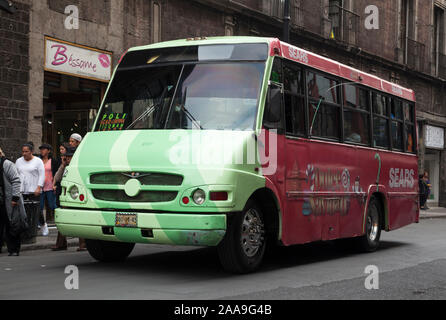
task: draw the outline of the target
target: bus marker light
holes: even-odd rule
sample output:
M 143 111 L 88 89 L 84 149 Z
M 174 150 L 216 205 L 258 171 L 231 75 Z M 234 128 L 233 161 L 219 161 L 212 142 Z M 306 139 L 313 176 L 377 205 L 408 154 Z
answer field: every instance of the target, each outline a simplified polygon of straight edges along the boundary
M 182 200 L 182 201 L 185 205 L 189 204 L 190 201 L 188 197 L 184 197 Z
M 82 203 L 85 199 L 85 197 L 82 193 L 79 197 L 79 199 Z
M 227 201 L 228 199 L 228 193 L 226 192 L 211 192 L 210 195 L 210 200 L 213 201 Z

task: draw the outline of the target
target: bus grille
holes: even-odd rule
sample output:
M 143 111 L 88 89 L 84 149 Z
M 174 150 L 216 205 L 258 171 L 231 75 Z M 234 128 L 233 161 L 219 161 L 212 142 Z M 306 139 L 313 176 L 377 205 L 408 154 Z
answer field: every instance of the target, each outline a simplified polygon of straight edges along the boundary
M 95 174 L 91 175 L 90 180 L 90 184 L 113 185 L 124 185 L 131 179 L 136 179 L 140 181 L 141 185 L 152 186 L 181 186 L 183 182 L 183 177 L 179 175 L 166 174 L 162 173 L 146 173 L 132 172 L 134 173 L 124 172 L 121 173 L 117 172 L 111 173 L 103 173 Z
M 169 202 L 175 200 L 177 196 L 178 192 L 164 191 L 142 191 L 135 197 L 131 197 L 127 196 L 123 190 L 92 190 L 93 196 L 98 200 L 120 202 L 141 202 L 151 203 L 162 202 Z

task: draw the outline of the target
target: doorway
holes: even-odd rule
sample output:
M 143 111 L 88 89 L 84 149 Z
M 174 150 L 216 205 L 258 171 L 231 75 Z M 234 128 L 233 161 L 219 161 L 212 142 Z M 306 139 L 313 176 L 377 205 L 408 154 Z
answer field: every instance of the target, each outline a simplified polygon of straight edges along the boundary
M 439 184 L 440 162 L 440 151 L 426 150 L 425 161 L 424 165 L 425 171 L 427 171 L 429 175 L 429 178 L 431 186 L 431 191 L 430 195 L 428 199 L 428 205 L 431 207 L 437 207 L 439 202 Z
M 77 133 L 84 137 L 91 130 L 99 109 L 101 100 L 104 95 L 106 87 L 106 83 L 49 72 L 45 72 L 44 99 L 43 134 L 43 142 L 50 143 L 58 156 L 59 146 L 68 140 L 73 133 Z

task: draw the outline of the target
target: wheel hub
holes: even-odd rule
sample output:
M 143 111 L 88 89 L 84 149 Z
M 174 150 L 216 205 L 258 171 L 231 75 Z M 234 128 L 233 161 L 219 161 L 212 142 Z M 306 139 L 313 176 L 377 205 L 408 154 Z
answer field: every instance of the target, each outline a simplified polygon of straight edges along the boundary
M 376 212 L 372 212 L 368 217 L 367 220 L 367 233 L 370 240 L 370 241 L 374 241 L 378 238 L 377 237 L 379 230 L 378 217 Z
M 264 238 L 265 234 L 264 225 L 262 220 L 258 212 L 254 209 L 249 209 L 246 213 L 243 221 L 241 238 L 243 251 L 249 257 L 255 256 L 264 244 Z

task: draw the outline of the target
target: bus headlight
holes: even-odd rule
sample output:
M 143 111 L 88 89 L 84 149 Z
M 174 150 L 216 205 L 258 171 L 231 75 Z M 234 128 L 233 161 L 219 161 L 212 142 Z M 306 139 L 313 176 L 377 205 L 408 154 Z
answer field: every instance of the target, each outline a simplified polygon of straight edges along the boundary
M 74 187 L 71 187 L 69 192 L 72 199 L 75 200 L 79 197 L 79 190 L 76 186 L 72 186 Z
M 195 204 L 199 205 L 203 205 L 206 199 L 206 195 L 204 191 L 201 189 L 197 189 L 193 194 L 193 200 Z

